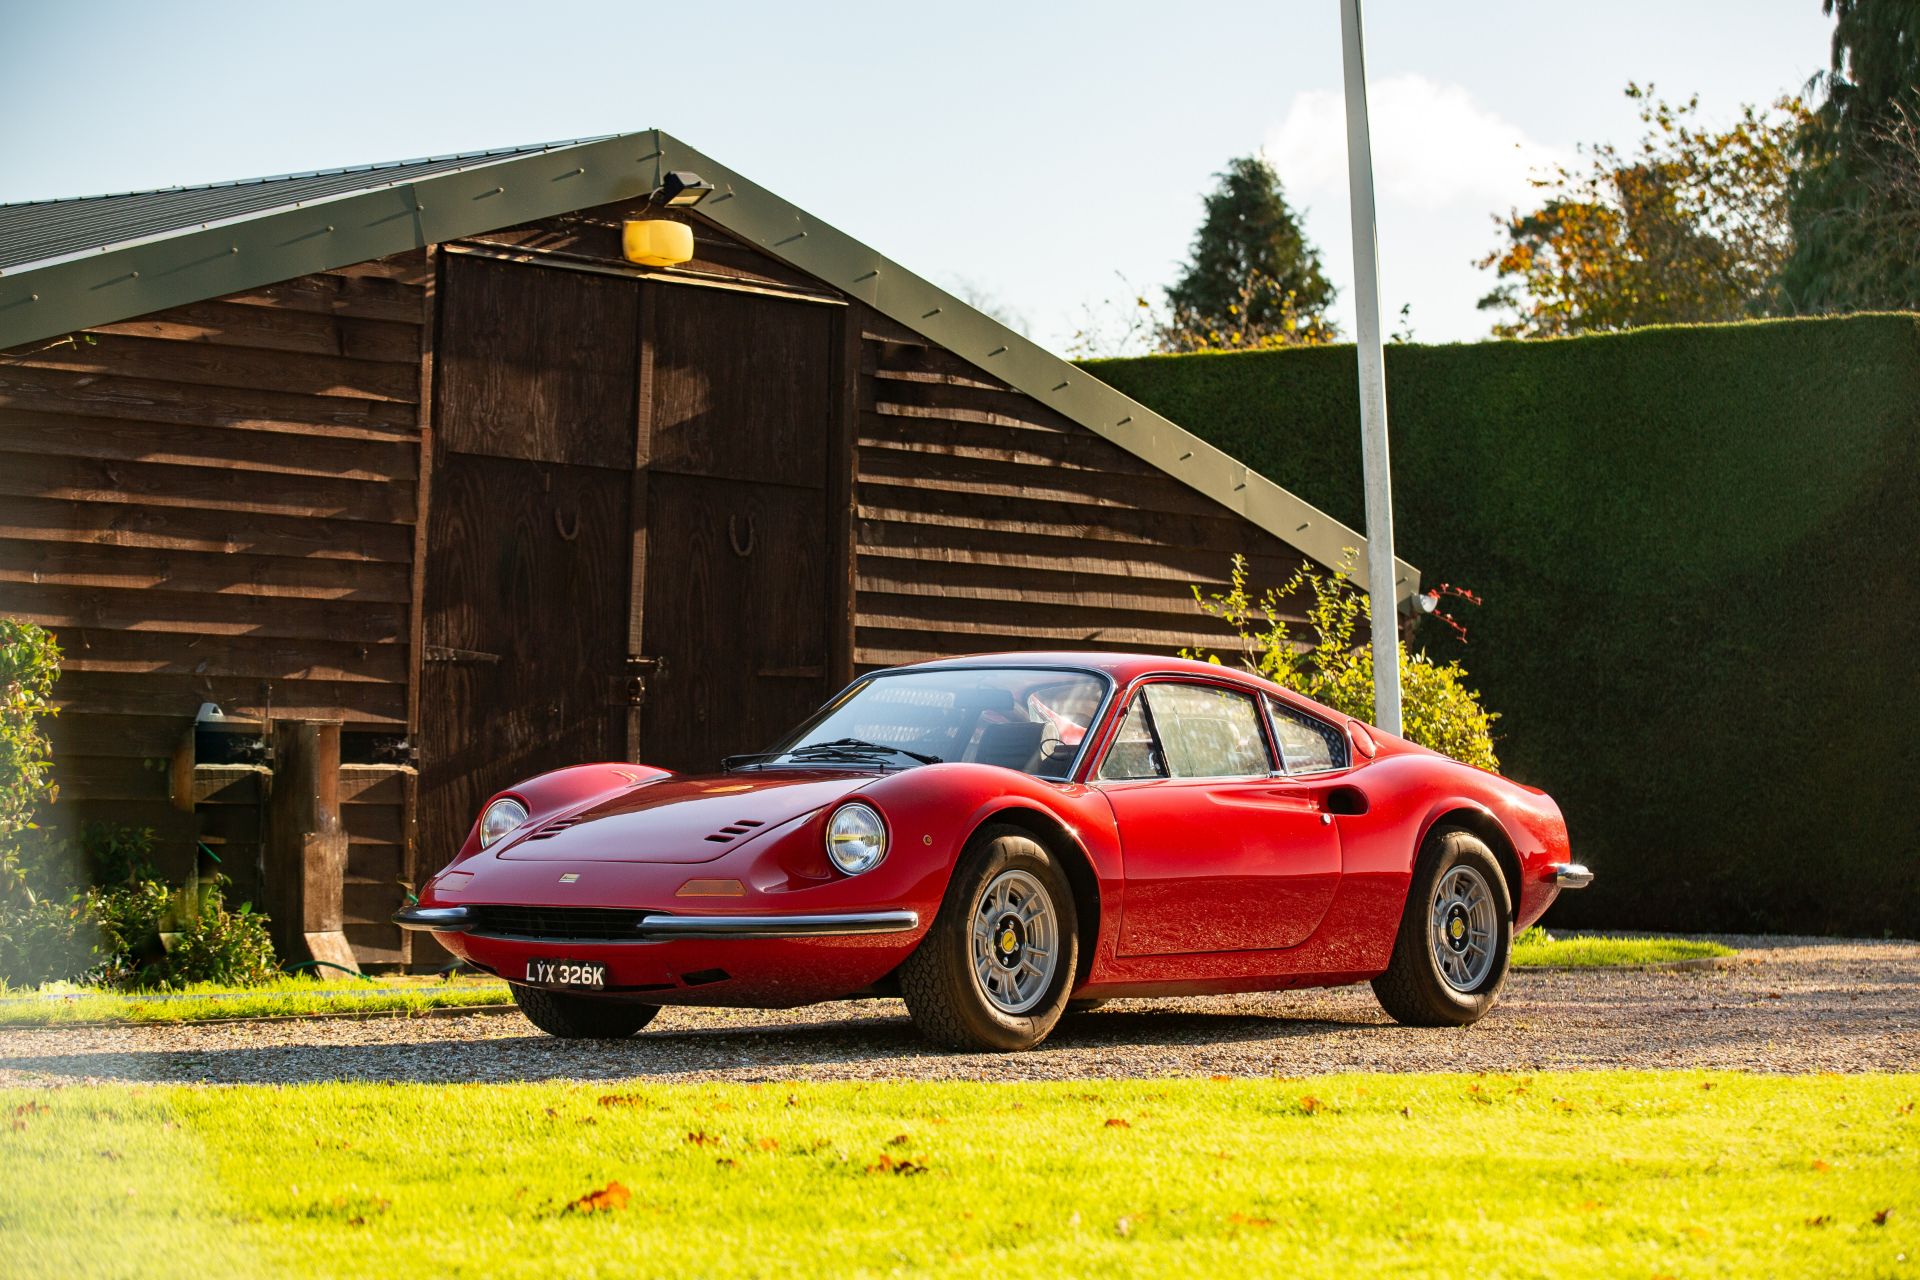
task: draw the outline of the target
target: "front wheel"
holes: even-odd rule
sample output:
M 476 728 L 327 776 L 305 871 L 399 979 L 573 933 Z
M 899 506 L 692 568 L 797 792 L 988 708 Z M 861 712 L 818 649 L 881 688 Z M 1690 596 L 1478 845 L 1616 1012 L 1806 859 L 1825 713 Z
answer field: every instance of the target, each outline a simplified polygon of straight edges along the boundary
M 1513 916 L 1506 881 L 1490 848 L 1467 831 L 1454 829 L 1434 834 L 1416 869 L 1388 969 L 1371 983 L 1380 1004 L 1397 1023 L 1415 1026 L 1465 1026 L 1478 1020 L 1493 1006 L 1508 974 Z
M 1034 1047 L 1050 1033 L 1066 1007 L 1078 964 L 1078 932 L 1074 898 L 1056 858 L 1022 828 L 991 825 L 977 833 L 959 864 L 929 933 L 900 968 L 901 989 L 914 1024 L 928 1039 L 953 1048 L 1004 1052 Z
M 526 1017 L 539 1029 L 555 1037 L 569 1039 L 622 1039 L 632 1036 L 651 1021 L 659 1011 L 658 1006 L 612 997 L 585 996 L 516 984 L 510 987 L 515 1002 Z

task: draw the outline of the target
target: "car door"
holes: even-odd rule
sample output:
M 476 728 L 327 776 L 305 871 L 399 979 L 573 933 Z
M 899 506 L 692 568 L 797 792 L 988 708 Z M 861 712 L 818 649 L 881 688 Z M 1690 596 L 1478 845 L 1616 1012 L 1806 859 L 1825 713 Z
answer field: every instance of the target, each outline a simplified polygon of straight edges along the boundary
M 1287 948 L 1305 941 L 1323 918 L 1337 888 L 1340 872 L 1339 836 L 1313 785 L 1286 777 L 1272 756 L 1263 710 L 1251 693 L 1204 681 L 1152 681 L 1135 690 L 1093 780 L 1114 810 L 1123 850 L 1125 889 L 1118 943 L 1120 955 L 1138 956 Z

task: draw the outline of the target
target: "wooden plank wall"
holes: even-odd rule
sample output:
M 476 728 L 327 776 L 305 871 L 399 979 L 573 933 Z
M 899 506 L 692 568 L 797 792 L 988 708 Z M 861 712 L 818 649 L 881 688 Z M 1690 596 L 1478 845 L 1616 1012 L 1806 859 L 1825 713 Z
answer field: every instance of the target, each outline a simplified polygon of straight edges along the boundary
M 1190 587 L 1224 584 L 1235 551 L 1248 555 L 1254 584 L 1279 585 L 1303 562 L 1299 553 L 1209 498 L 870 309 L 861 307 L 860 402 L 855 519 L 856 574 L 855 661 L 863 669 L 969 652 L 1050 648 L 1128 649 L 1172 653 L 1187 646 L 1234 658 L 1228 630 L 1197 612 Z
M 430 262 L 420 251 L 191 305 L 0 353 L 0 611 L 49 626 L 67 654 L 53 734 L 63 824 L 95 819 L 153 826 L 178 838 L 182 820 L 168 807 L 166 760 L 202 702 L 215 701 L 230 715 L 342 719 L 346 733 L 407 734 L 414 532 L 422 418 L 423 346 L 431 298 Z M 387 923 L 406 861 L 405 771 L 389 769 L 348 780 L 350 938 L 366 961 L 403 959 L 403 936 Z M 260 819 L 256 788 L 235 786 L 202 797 L 201 830 L 243 895 L 253 893 Z

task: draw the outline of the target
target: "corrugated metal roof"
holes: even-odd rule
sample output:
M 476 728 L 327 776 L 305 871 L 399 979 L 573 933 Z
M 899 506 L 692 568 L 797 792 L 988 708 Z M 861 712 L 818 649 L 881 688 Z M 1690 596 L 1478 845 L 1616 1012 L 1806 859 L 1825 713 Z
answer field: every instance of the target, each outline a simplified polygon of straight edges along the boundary
M 578 139 L 156 190 L 0 204 L 0 271 L 253 215 L 528 155 L 574 146 L 599 139 Z

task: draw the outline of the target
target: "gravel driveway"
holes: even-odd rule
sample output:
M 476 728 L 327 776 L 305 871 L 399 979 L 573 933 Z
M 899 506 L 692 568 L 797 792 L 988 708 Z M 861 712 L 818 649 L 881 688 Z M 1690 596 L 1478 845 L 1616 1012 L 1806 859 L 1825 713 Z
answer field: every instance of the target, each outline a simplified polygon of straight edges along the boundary
M 1039 1050 L 1010 1056 L 949 1054 L 922 1045 L 897 1001 L 846 1002 L 778 1012 L 668 1009 L 638 1038 L 618 1044 L 561 1042 L 541 1035 L 516 1013 L 189 1026 L 0 1031 L 0 1085 L 108 1080 L 216 1083 L 358 1080 L 447 1082 L 637 1078 L 661 1081 L 928 1078 L 1027 1080 L 1172 1075 L 1293 1076 L 1340 1071 L 1526 1071 L 1556 1068 L 1720 1068 L 1780 1072 L 1920 1071 L 1920 943 L 1735 937 L 1743 955 L 1723 967 L 1691 970 L 1517 971 L 1496 1011 L 1465 1030 L 1414 1030 L 1389 1024 L 1366 987 L 1269 995 L 1120 1001 L 1064 1022 Z

